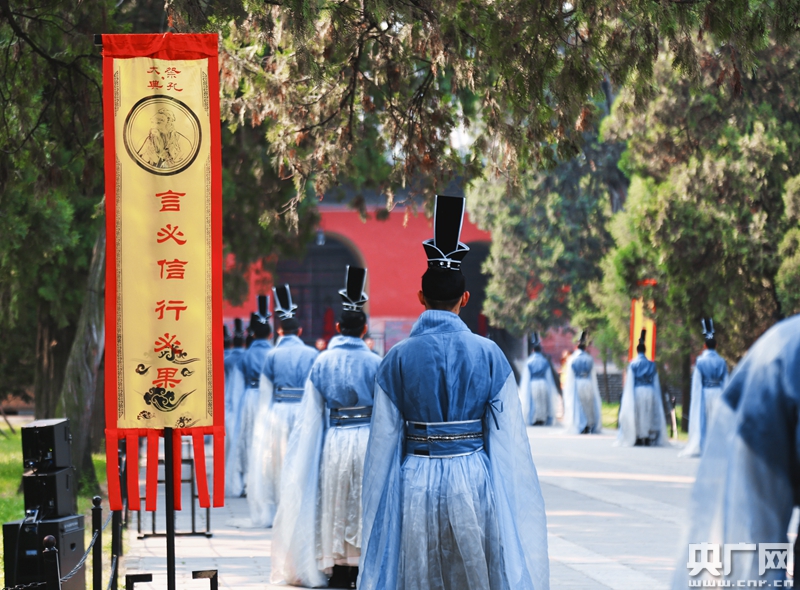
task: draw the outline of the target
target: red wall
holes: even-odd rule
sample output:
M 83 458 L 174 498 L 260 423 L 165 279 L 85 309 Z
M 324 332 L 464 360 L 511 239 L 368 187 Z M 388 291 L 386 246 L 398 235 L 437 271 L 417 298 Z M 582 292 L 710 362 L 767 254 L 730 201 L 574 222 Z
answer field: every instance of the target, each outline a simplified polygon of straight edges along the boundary
M 346 243 L 353 253 L 368 269 L 367 292 L 370 298 L 367 311 L 372 318 L 415 318 L 423 311 L 416 294 L 420 287 L 420 280 L 427 267 L 422 241 L 432 237 L 432 219 L 428 219 L 421 213 L 405 218 L 405 210 L 398 206 L 385 221 L 377 221 L 372 210 L 367 221 L 362 221 L 357 212 L 346 208 L 333 206 L 320 206 L 321 217 L 320 228 L 325 234 Z M 235 317 L 242 317 L 246 324 L 255 306 L 255 295 L 260 294 L 269 294 L 272 282 L 271 277 L 256 264 L 250 271 L 250 295 L 243 306 L 235 308 L 224 302 L 223 317 L 228 321 Z M 477 228 L 466 215 L 461 236 L 461 242 L 490 241 L 490 234 Z
M 420 280 L 427 267 L 425 253 L 421 243 L 433 236 L 432 219 L 425 218 L 423 214 L 410 215 L 405 223 L 405 210 L 396 208 L 385 221 L 378 221 L 372 216 L 364 223 L 355 211 L 331 207 L 320 207 L 321 219 L 320 227 L 326 234 L 348 243 L 368 269 L 369 313 L 371 317 L 417 317 L 423 310 L 416 296 L 420 286 Z M 480 230 L 465 216 L 461 237 L 461 242 L 490 241 L 490 234 Z

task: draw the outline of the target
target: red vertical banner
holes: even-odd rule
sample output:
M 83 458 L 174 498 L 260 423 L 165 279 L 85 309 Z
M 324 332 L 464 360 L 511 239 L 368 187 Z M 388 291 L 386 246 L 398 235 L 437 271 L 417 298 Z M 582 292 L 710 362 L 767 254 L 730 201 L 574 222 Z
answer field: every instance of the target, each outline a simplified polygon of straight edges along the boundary
M 218 40 L 215 34 L 165 34 L 147 35 L 103 35 L 103 88 L 107 248 L 106 287 L 106 438 L 110 503 L 113 510 L 123 507 L 116 452 L 119 439 L 125 439 L 130 458 L 127 485 L 131 510 L 139 510 L 138 438 L 148 439 L 145 494 L 147 510 L 154 509 L 157 472 L 156 439 L 166 427 L 173 428 L 179 453 L 181 436 L 192 436 L 197 477 L 206 477 L 203 435 L 213 435 L 217 450 L 224 436 L 224 376 L 222 342 L 222 185 L 219 100 Z M 224 502 L 224 454 L 214 452 L 213 504 L 221 507 Z M 211 503 L 208 492 L 199 497 L 203 507 Z M 207 481 L 198 482 L 198 489 L 208 490 Z

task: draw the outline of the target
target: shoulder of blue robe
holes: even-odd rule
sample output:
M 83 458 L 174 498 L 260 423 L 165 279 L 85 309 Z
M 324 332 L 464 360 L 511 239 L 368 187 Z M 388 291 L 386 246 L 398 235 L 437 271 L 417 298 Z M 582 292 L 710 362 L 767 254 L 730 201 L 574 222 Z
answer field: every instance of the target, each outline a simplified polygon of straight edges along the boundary
M 305 390 L 298 412 L 297 420 L 289 438 L 283 466 L 279 505 L 273 526 L 271 564 L 272 562 L 271 580 L 273 584 L 284 583 L 299 586 L 316 588 L 328 586 L 328 578 L 317 568 L 316 541 L 317 502 L 319 479 L 319 471 L 325 427 L 326 412 L 323 398 L 309 378 L 306 382 Z
M 692 493 L 689 543 L 765 543 L 787 543 L 786 534 L 798 486 L 795 476 L 800 470 L 798 463 L 798 410 L 800 399 L 800 316 L 795 316 L 774 326 L 757 341 L 736 368 L 713 416 L 696 483 Z M 760 576 L 756 556 L 746 559 L 728 579 L 770 580 L 783 578 L 783 570 L 768 570 Z M 680 558 L 673 586 L 675 590 L 687 587 L 685 555 Z
M 303 387 L 313 364 L 319 353 L 316 349 L 304 344 L 297 336 L 286 336 L 279 341 L 278 345 L 269 352 L 265 361 L 263 369 L 264 374 L 277 387 Z
M 704 377 L 722 382 L 727 378 L 727 362 L 714 350 L 705 350 L 698 358 L 696 362 L 696 369 L 701 371 Z
M 483 402 L 472 400 L 480 404 L 492 398 L 503 386 L 509 374 L 513 374 L 511 367 L 500 349 L 494 342 L 472 333 L 455 313 L 430 310 L 422 314 L 412 330 L 410 337 L 392 348 L 383 360 L 378 371 L 377 381 L 401 411 L 415 405 L 416 399 L 405 400 L 405 395 L 423 395 L 430 400 L 448 398 L 453 405 L 441 411 L 471 403 L 465 396 L 476 391 L 487 392 Z M 439 421 L 465 418 L 464 414 L 458 417 L 433 415 L 429 421 Z
M 249 348 L 244 353 L 242 358 L 243 370 L 245 374 L 245 379 L 247 383 L 258 381 L 259 374 L 263 369 L 265 361 L 273 347 L 267 340 L 254 340 Z
M 323 396 L 329 407 L 348 407 L 364 405 L 372 405 L 375 378 L 381 359 L 371 351 L 359 338 L 338 336 L 330 341 L 335 345 L 320 353 L 311 369 L 309 377 L 317 389 Z M 346 338 L 357 342 L 341 341 Z
M 547 358 L 542 353 L 535 353 L 529 357 L 527 361 L 527 365 L 530 375 L 535 376 L 539 376 L 539 378 L 545 378 L 545 371 L 550 371 L 550 364 Z
M 510 588 L 519 589 L 545 590 L 549 588 L 549 566 L 546 519 L 544 503 L 517 394 L 517 385 L 512 372 L 492 401 L 494 405 L 502 408 L 492 419 L 486 418 L 485 429 L 488 434 L 487 447 L 503 546 L 503 560 Z

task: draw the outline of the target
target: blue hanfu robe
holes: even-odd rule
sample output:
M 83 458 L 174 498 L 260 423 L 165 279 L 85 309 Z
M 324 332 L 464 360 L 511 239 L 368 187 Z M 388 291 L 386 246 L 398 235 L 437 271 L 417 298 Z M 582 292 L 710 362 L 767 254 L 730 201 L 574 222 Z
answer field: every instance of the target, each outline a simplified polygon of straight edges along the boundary
M 548 359 L 540 352 L 535 352 L 528 357 L 526 364 L 527 371 L 523 369 L 520 384 L 520 398 L 524 421 L 529 425 L 538 424 L 552 425 L 554 423 L 555 411 L 558 401 L 558 391 L 553 376 L 552 368 Z
M 428 309 L 415 322 L 409 338 L 393 347 L 381 364 L 376 381 L 374 409 L 363 482 L 363 536 L 358 588 L 362 590 L 436 589 L 483 590 L 541 590 L 549 588 L 549 569 L 544 504 L 522 414 L 515 377 L 507 360 L 495 343 L 472 333 L 455 313 Z
M 619 427 L 616 445 L 621 446 L 634 446 L 639 439 L 646 439 L 649 445 L 660 446 L 668 444 L 665 415 L 663 407 L 662 394 L 656 363 L 648 359 L 642 352 L 629 363 L 620 404 Z
M 697 359 L 692 377 L 691 394 L 691 401 L 689 417 L 689 439 L 685 448 L 681 451 L 680 456 L 696 457 L 702 454 L 709 425 L 715 409 L 728 380 L 728 370 L 726 361 L 714 350 L 705 350 Z
M 258 527 L 271 527 L 279 504 L 281 476 L 289 436 L 295 422 L 306 381 L 312 366 L 319 353 L 316 349 L 307 345 L 296 335 L 287 335 L 280 338 L 275 347 L 267 355 L 263 366 L 259 402 L 254 414 L 253 440 L 247 479 L 248 503 L 252 523 Z
M 567 432 L 571 434 L 588 432 L 593 433 L 600 433 L 602 428 L 602 407 L 597 378 L 593 358 L 585 351 L 578 349 L 569 357 L 566 368 L 566 378 L 563 392 L 564 406 L 564 415 L 563 422 Z
M 773 326 L 751 348 L 733 372 L 712 416 L 690 503 L 690 534 L 681 548 L 673 584 L 673 590 L 684 590 L 691 586 L 726 584 L 732 586 L 784 587 L 785 566 L 759 572 L 761 544 L 773 543 L 784 544 L 791 560 L 791 548 L 787 539 L 787 529 L 800 491 L 797 476 L 800 471 L 799 430 L 800 416 L 800 317 L 796 315 Z M 751 548 L 733 551 L 733 563 L 728 574 L 720 567 L 717 577 L 704 570 L 690 577 L 686 549 L 691 544 L 719 544 L 719 558 L 725 558 L 724 544 L 749 544 Z M 782 559 L 774 558 L 768 560 L 776 567 Z M 772 547 L 777 552 L 782 548 Z
M 340 335 L 333 338 L 313 364 L 300 406 L 297 421 L 289 439 L 281 484 L 281 499 L 273 526 L 271 582 L 308 587 L 326 587 L 334 565 L 357 566 L 361 552 L 362 522 L 361 486 L 369 432 L 369 418 L 372 409 L 375 378 L 381 359 L 370 351 L 361 338 Z
M 249 466 L 249 454 L 252 447 L 254 417 L 260 395 L 261 379 L 261 370 L 266 359 L 268 352 L 273 348 L 271 343 L 266 339 L 255 339 L 250 345 L 245 352 L 242 359 L 242 368 L 244 376 L 244 391 L 238 411 L 238 439 L 235 444 L 235 458 L 231 466 L 239 475 L 244 486 L 247 486 L 247 474 Z
M 233 348 L 225 351 L 224 361 L 225 379 L 225 494 L 229 497 L 240 497 L 244 491 L 244 481 L 237 464 L 238 443 L 240 434 L 240 409 L 245 389 L 244 373 L 242 365 L 245 351 L 243 348 Z

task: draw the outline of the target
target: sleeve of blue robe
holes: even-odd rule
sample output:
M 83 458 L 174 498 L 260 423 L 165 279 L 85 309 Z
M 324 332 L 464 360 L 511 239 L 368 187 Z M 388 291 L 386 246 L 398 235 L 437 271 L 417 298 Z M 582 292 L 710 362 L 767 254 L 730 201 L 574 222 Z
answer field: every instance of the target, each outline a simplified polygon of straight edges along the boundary
M 532 586 L 535 590 L 547 590 L 549 586 L 549 566 L 546 521 L 544 503 L 518 398 L 516 382 L 512 373 L 501 390 L 492 402 L 493 409 L 485 421 L 485 427 L 488 433 L 487 452 L 490 458 L 492 481 L 503 545 L 503 559 L 510 588 L 528 588 Z
M 404 443 L 404 424 L 400 412 L 380 386 L 376 382 L 370 435 L 364 470 L 362 493 L 363 516 L 362 521 L 362 546 L 357 587 L 361 590 L 391 590 L 396 589 L 401 540 L 401 465 Z
M 564 411 L 563 424 L 568 434 L 573 434 L 581 432 L 586 427 L 587 421 L 577 396 L 575 377 L 571 364 L 574 359 L 574 355 L 569 357 L 564 369 L 566 373 L 563 393 L 564 407 Z
M 238 365 L 231 369 L 230 375 L 226 381 L 225 404 L 225 424 L 226 428 L 225 447 L 225 492 L 227 496 L 237 497 L 241 496 L 244 490 L 238 463 L 238 449 L 240 429 L 240 414 L 242 398 L 244 393 L 244 373 Z
M 634 378 L 632 369 L 630 363 L 626 371 L 624 388 L 622 393 L 618 420 L 619 422 L 617 438 L 615 445 L 631 447 L 635 445 L 637 436 L 636 430 L 635 417 Z
M 800 350 L 800 315 L 772 327 L 751 349 L 733 373 L 712 418 L 691 501 L 691 528 L 678 560 L 673 590 L 685 590 L 689 583 L 708 579 L 706 571 L 691 577 L 686 566 L 688 543 L 788 543 L 787 532 L 794 504 L 792 477 L 798 470 L 800 431 L 800 365 L 797 361 Z M 736 587 L 738 581 L 757 581 L 764 587 L 780 587 L 772 581 L 785 579 L 784 569 L 767 569 L 760 575 L 758 551 L 737 551 L 734 566 L 729 574 L 713 578 Z
M 283 583 L 310 588 L 327 587 L 329 578 L 318 569 L 316 554 L 317 534 L 316 529 L 320 463 L 323 442 L 327 421 L 327 410 L 324 399 L 311 380 L 307 378 L 303 398 L 298 409 L 298 417 L 289 439 L 284 464 L 280 494 L 281 499 L 273 526 L 271 583 L 276 584 Z
M 547 425 L 551 425 L 555 423 L 556 408 L 558 407 L 558 399 L 559 397 L 558 390 L 555 383 L 552 369 L 548 367 L 545 378 L 549 394 L 548 398 L 550 405 L 548 413 Z
M 702 426 L 705 420 L 705 405 L 703 401 L 702 381 L 702 377 L 699 370 L 695 367 L 692 378 L 691 389 L 691 397 L 689 417 L 689 435 L 687 445 L 679 454 L 679 456 L 686 457 L 695 457 L 700 455 L 702 442 L 701 438 Z
M 533 401 L 531 393 L 531 388 L 530 371 L 526 361 L 526 363 L 522 371 L 519 389 L 519 396 L 524 423 L 528 425 L 532 424 L 534 412 Z
M 597 418 L 597 422 L 592 429 L 592 433 L 600 433 L 602 430 L 602 403 L 600 395 L 598 380 L 596 371 L 593 365 L 590 376 L 592 385 L 595 410 L 595 415 Z
M 242 436 L 239 442 L 240 447 L 250 444 L 250 447 L 247 452 L 240 452 L 240 457 L 247 457 L 247 468 L 242 470 L 247 474 L 247 501 L 253 521 L 257 526 L 270 526 L 274 515 L 270 513 L 272 509 L 265 501 L 266 476 L 262 453 L 254 451 L 266 448 L 269 437 L 269 414 L 271 410 L 273 394 L 273 382 L 261 372 L 259 383 L 259 397 L 254 416 L 252 430 L 252 438 L 248 441 Z M 243 408 L 244 412 L 248 408 Z
M 666 420 L 664 410 L 664 401 L 658 373 L 656 372 L 653 383 L 654 397 L 654 406 L 653 417 L 654 423 L 651 429 L 660 433 L 655 445 L 662 446 L 669 446 L 669 441 L 667 433 Z

